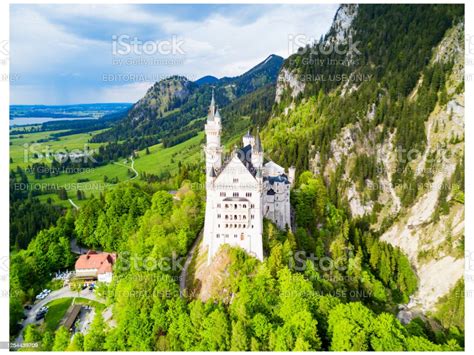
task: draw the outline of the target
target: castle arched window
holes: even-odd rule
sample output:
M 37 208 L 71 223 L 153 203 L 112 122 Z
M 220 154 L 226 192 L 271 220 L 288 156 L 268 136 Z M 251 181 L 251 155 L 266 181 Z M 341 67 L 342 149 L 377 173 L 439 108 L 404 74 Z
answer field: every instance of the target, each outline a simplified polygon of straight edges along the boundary
M 245 214 L 243 217 L 244 221 L 246 218 Z
M 245 204 L 244 203 L 242 207 L 244 208 L 247 208 L 247 205 Z
M 234 209 L 237 209 L 238 207 L 238 205 L 236 204 L 234 204 Z
M 220 238 L 220 234 L 216 234 L 216 238 Z
M 229 205 L 227 204 L 225 204 L 225 208 L 229 208 Z
M 233 197 L 239 197 L 239 193 L 237 192 L 233 192 Z
M 239 181 L 239 179 L 238 178 L 234 178 L 233 181 L 233 183 L 238 183 Z
M 246 195 L 246 197 L 251 197 L 252 195 L 252 193 L 251 192 L 247 192 Z
M 234 215 L 234 219 L 237 220 L 237 215 Z
M 255 208 L 255 204 L 251 204 L 251 208 Z
M 223 197 L 227 196 L 226 195 L 226 192 L 220 192 L 220 196 Z
M 219 218 L 221 218 L 221 214 L 217 214 L 217 218 L 221 219 Z
M 226 213 L 225 218 L 227 221 L 228 219 L 228 215 Z

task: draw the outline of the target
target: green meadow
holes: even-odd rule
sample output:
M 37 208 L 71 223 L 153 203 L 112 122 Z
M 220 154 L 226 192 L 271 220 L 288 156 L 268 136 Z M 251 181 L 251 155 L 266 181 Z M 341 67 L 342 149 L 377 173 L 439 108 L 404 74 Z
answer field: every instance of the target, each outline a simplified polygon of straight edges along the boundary
M 30 183 L 35 190 L 47 187 L 57 188 L 62 187 L 66 189 L 68 197 L 79 207 L 92 195 L 97 196 L 103 191 L 114 187 L 116 185 L 103 181 L 106 175 L 109 180 L 117 178 L 119 183 L 130 180 L 133 176 L 129 171 L 132 162 L 128 159 L 120 159 L 119 161 L 95 168 L 85 168 L 75 172 L 62 174 L 48 178 L 36 179 L 30 172 L 26 171 Z M 27 133 L 20 135 L 14 135 L 10 137 L 10 169 L 14 169 L 18 166 L 25 169 L 35 161 L 50 163 L 45 157 L 37 159 L 35 154 L 56 153 L 75 150 L 96 149 L 100 147 L 100 143 L 88 143 L 90 137 L 98 131 L 55 138 L 50 135 L 59 131 Z M 162 143 L 149 147 L 149 154 L 146 153 L 146 149 L 139 151 L 134 163 L 134 167 L 139 173 L 143 172 L 158 175 L 164 172 L 173 173 L 177 171 L 179 162 L 183 164 L 198 162 L 202 157 L 202 145 L 205 132 L 201 132 L 196 136 L 173 147 L 163 148 Z M 39 195 L 40 200 L 45 202 L 50 200 L 54 203 L 67 207 L 72 206 L 68 200 L 60 200 L 56 193 Z M 77 189 L 84 192 L 86 200 L 77 200 Z

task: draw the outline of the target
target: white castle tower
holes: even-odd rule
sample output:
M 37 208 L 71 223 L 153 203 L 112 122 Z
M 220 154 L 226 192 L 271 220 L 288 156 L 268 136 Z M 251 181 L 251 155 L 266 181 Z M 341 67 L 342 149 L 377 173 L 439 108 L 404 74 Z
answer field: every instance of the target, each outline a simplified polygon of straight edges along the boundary
M 258 129 L 255 139 L 249 132 L 243 137 L 243 146 L 235 149 L 230 158 L 223 164 L 222 159 L 222 148 L 220 138 L 222 127 L 221 117 L 216 106 L 213 92 L 205 127 L 206 143 L 204 149 L 206 157 L 206 207 L 203 244 L 208 247 L 208 264 L 222 245 L 226 244 L 244 249 L 247 253 L 263 261 L 263 248 L 262 237 L 264 216 L 271 219 L 282 229 L 290 226 L 290 183 L 283 168 L 271 161 L 264 165 L 264 153 Z

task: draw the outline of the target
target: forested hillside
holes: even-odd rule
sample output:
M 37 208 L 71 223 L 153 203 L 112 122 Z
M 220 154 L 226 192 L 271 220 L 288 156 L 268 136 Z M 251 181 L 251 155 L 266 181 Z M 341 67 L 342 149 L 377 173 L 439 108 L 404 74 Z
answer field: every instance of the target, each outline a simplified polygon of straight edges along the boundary
M 394 5 L 389 6 L 367 5 L 344 5 L 339 9 L 329 33 L 311 48 L 302 49 L 285 61 L 279 77 L 274 113 L 263 133 L 264 145 L 274 159 L 288 166 L 294 164 L 300 172 L 307 169 L 323 177 L 335 204 L 346 209 L 355 218 L 366 216 L 371 230 L 383 240 L 401 248 L 417 271 L 420 287 L 399 316 L 407 320 L 439 309 L 440 297 L 448 293 L 463 275 L 464 217 L 464 29 L 463 6 L 437 5 Z M 337 44 L 339 51 L 329 49 Z
M 91 142 L 113 142 L 126 139 L 133 142 L 140 149 L 144 148 L 140 143 L 141 138 L 147 138 L 156 144 L 166 137 L 174 137 L 173 143 L 176 144 L 193 136 L 202 130 L 202 124 L 193 125 L 193 121 L 206 116 L 212 90 L 214 90 L 216 100 L 222 108 L 240 98 L 268 85 L 274 85 L 283 60 L 280 56 L 270 55 L 267 59 L 250 70 L 237 77 L 227 77 L 207 84 L 190 82 L 186 77 L 171 77 L 156 83 L 148 91 L 144 97 L 135 104 L 129 112 L 127 117 L 110 130 L 99 134 L 92 138 Z
M 72 267 L 75 258 L 69 245 L 73 240 L 83 247 L 118 253 L 112 283 L 100 285 L 101 297 L 112 317 L 107 320 L 97 311 L 87 334 L 70 338 L 64 327 L 53 330 L 29 324 L 24 331 L 24 343 L 40 343 L 39 348 L 26 350 L 135 351 L 459 351 L 464 349 L 464 53 L 464 9 L 462 5 L 363 5 L 341 5 L 326 36 L 285 60 L 273 55 L 240 77 L 192 82 L 182 77 L 172 77 L 155 84 L 129 112 L 111 128 L 94 136 L 91 141 L 104 143 L 96 157 L 100 163 L 125 156 L 140 148 L 148 156 L 152 145 L 174 146 L 201 132 L 213 85 L 223 120 L 223 144 L 228 147 L 241 139 L 241 133 L 250 127 L 260 126 L 265 155 L 284 167 L 295 166 L 298 172 L 291 190 L 292 228 L 280 230 L 268 220 L 264 220 L 263 245 L 265 259 L 261 262 L 239 249 L 223 246 L 208 269 L 199 265 L 198 258 L 191 260 L 186 289 L 180 288 L 184 261 L 204 225 L 205 197 L 204 162 L 177 163 L 176 174 L 153 175 L 141 170 L 135 180 L 120 183 L 87 199 L 79 209 L 61 209 L 38 202 L 34 193 L 10 191 L 11 203 L 22 207 L 12 216 L 14 220 L 24 215 L 28 229 L 12 222 L 16 237 L 11 237 L 10 308 L 11 329 L 21 318 L 24 304 L 33 301 L 35 294 L 46 287 L 54 271 Z M 29 181 L 21 168 L 10 173 L 11 183 Z M 46 205 L 42 216 L 36 211 Z M 194 157 L 195 146 L 187 154 Z

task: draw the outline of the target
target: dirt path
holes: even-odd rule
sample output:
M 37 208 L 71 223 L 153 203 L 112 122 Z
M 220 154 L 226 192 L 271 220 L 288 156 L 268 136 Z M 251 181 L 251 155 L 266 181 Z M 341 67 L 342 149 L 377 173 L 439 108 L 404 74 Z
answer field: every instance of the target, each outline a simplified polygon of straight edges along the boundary
M 73 207 L 77 210 L 79 209 L 79 206 L 78 206 L 72 201 L 73 200 L 69 198 L 68 200 Z
M 198 236 L 193 243 L 193 244 L 188 254 L 184 265 L 180 275 L 180 292 L 181 296 L 185 296 L 187 274 L 189 266 L 193 258 L 194 254 L 197 249 L 197 247 L 202 239 L 203 235 L 203 229 L 199 232 Z
M 130 157 L 131 161 L 131 166 L 128 166 L 128 165 L 115 162 L 113 162 L 113 164 L 118 165 L 124 167 L 128 168 L 126 169 L 131 169 L 135 174 L 136 175 L 124 181 L 129 181 L 134 179 L 138 177 L 139 173 L 138 172 L 134 167 L 134 161 L 133 156 Z

